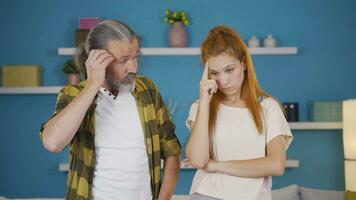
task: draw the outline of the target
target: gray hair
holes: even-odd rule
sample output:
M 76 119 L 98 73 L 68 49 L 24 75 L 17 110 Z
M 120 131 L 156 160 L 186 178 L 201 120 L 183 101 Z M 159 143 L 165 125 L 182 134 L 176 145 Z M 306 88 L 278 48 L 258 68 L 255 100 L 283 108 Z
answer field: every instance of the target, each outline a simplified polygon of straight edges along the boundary
M 104 20 L 94 27 L 90 31 L 87 37 L 86 42 L 79 45 L 77 49 L 75 58 L 77 66 L 86 79 L 86 70 L 85 63 L 88 57 L 89 53 L 92 49 L 107 49 L 107 45 L 110 40 L 122 41 L 127 42 L 131 42 L 135 39 L 137 39 L 137 35 L 129 26 L 122 22 L 117 20 Z

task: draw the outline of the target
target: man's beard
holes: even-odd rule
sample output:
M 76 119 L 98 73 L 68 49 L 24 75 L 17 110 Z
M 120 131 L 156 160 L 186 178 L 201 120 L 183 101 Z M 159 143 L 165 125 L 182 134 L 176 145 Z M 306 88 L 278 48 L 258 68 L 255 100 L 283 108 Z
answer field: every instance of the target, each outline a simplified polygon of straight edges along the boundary
M 135 81 L 136 73 L 131 73 L 130 71 L 121 81 L 117 81 L 113 75 L 114 74 L 108 73 L 107 73 L 106 77 L 107 82 L 111 88 L 115 89 L 119 91 L 119 93 L 124 93 L 128 92 L 130 93 L 134 91 L 135 87 Z

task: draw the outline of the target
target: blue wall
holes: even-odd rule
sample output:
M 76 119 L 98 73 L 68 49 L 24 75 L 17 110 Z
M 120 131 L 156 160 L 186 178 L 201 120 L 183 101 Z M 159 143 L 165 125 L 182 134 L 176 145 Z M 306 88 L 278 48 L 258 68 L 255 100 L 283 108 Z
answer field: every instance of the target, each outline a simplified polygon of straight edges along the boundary
M 254 62 L 259 81 L 263 88 L 283 102 L 300 102 L 300 120 L 308 120 L 308 103 L 313 100 L 337 100 L 356 97 L 356 63 L 355 59 L 356 33 L 356 1 L 352 0 L 337 1 L 333 0 L 303 0 L 241 1 L 229 0 L 223 1 L 201 0 L 187 1 L 141 0 L 105 0 L 101 1 L 87 0 L 70 1 L 66 0 L 57 1 L 39 0 L 34 1 L 2 0 L 0 4 L 0 20 L 1 24 L 0 39 L 0 64 L 40 64 L 43 69 L 43 85 L 47 86 L 64 85 L 65 78 L 60 69 L 64 61 L 70 57 L 57 55 L 57 47 L 72 47 L 75 42 L 74 31 L 78 25 L 78 18 L 96 16 L 104 19 L 113 18 L 125 21 L 141 36 L 143 47 L 166 47 L 168 26 L 162 20 L 166 8 L 183 9 L 187 11 L 192 23 L 188 28 L 189 36 L 189 46 L 197 47 L 212 27 L 219 24 L 226 24 L 235 28 L 246 40 L 253 35 L 263 38 L 270 32 L 276 37 L 280 46 L 297 46 L 299 51 L 298 55 L 286 56 L 254 56 Z M 64 197 L 66 174 L 58 171 L 58 164 L 67 161 L 67 151 L 59 154 L 52 154 L 45 151 L 38 138 L 39 126 L 52 114 L 56 95 L 0 95 L 0 194 L 9 197 Z M 288 158 L 301 160 L 301 167 L 294 169 L 288 169 L 283 177 L 274 178 L 274 189 L 294 183 L 309 187 L 339 190 L 344 190 L 344 169 L 341 131 L 294 131 L 295 139 L 288 152 Z M 178 111 L 173 115 L 177 125 L 177 133 L 182 144 L 186 142 L 188 135 L 184 122 L 191 103 L 197 97 L 201 66 L 198 56 L 185 56 L 159 57 L 141 57 L 139 71 L 156 81 L 165 99 L 173 99 L 179 104 Z M 176 193 L 183 194 L 188 193 L 194 170 L 186 170 L 181 173 Z

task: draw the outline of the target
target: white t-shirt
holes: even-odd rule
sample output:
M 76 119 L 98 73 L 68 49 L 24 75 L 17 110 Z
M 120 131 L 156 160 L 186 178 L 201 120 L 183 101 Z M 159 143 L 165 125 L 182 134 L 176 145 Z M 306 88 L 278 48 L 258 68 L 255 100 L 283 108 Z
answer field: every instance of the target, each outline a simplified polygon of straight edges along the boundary
M 108 92 L 108 90 L 101 88 L 96 102 L 97 106 L 95 112 L 95 132 L 96 164 L 94 174 L 92 194 L 94 200 L 125 200 L 129 199 L 142 200 L 152 199 L 148 159 L 144 139 L 144 134 L 134 98 L 131 93 L 121 93 L 116 97 Z
M 266 157 L 266 147 L 267 143 L 277 136 L 282 135 L 289 136 L 285 148 L 287 149 L 293 138 L 288 124 L 278 102 L 270 97 L 264 99 L 261 103 L 263 114 L 263 118 L 265 129 L 264 134 L 259 134 L 252 117 L 248 109 L 231 107 L 221 104 L 218 111 L 213 140 L 213 148 L 214 158 L 219 161 L 236 160 L 243 160 Z M 262 199 L 267 200 L 271 200 L 271 192 L 272 182 L 271 177 L 253 178 L 245 178 L 219 173 L 208 173 L 202 170 L 198 169 L 193 180 L 190 194 L 197 193 L 225 200 L 258 200 Z M 192 104 L 187 122 L 188 129 L 190 121 L 195 121 L 198 108 L 198 102 Z

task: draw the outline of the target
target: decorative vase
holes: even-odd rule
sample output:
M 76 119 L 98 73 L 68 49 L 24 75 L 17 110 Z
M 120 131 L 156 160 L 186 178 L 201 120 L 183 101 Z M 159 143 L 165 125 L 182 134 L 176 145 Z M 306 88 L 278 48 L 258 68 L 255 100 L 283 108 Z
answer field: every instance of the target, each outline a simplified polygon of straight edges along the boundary
M 178 21 L 173 23 L 171 29 L 169 33 L 169 46 L 172 47 L 185 47 L 187 42 L 186 41 L 186 31 L 182 22 Z
M 270 34 L 265 38 L 264 42 L 264 46 L 267 47 L 275 47 L 276 45 L 276 39 Z
M 78 74 L 67 74 L 67 85 L 78 85 L 80 81 L 80 75 Z
M 248 41 L 248 46 L 251 47 L 259 47 L 260 46 L 260 42 L 258 38 L 256 36 L 252 36 Z

